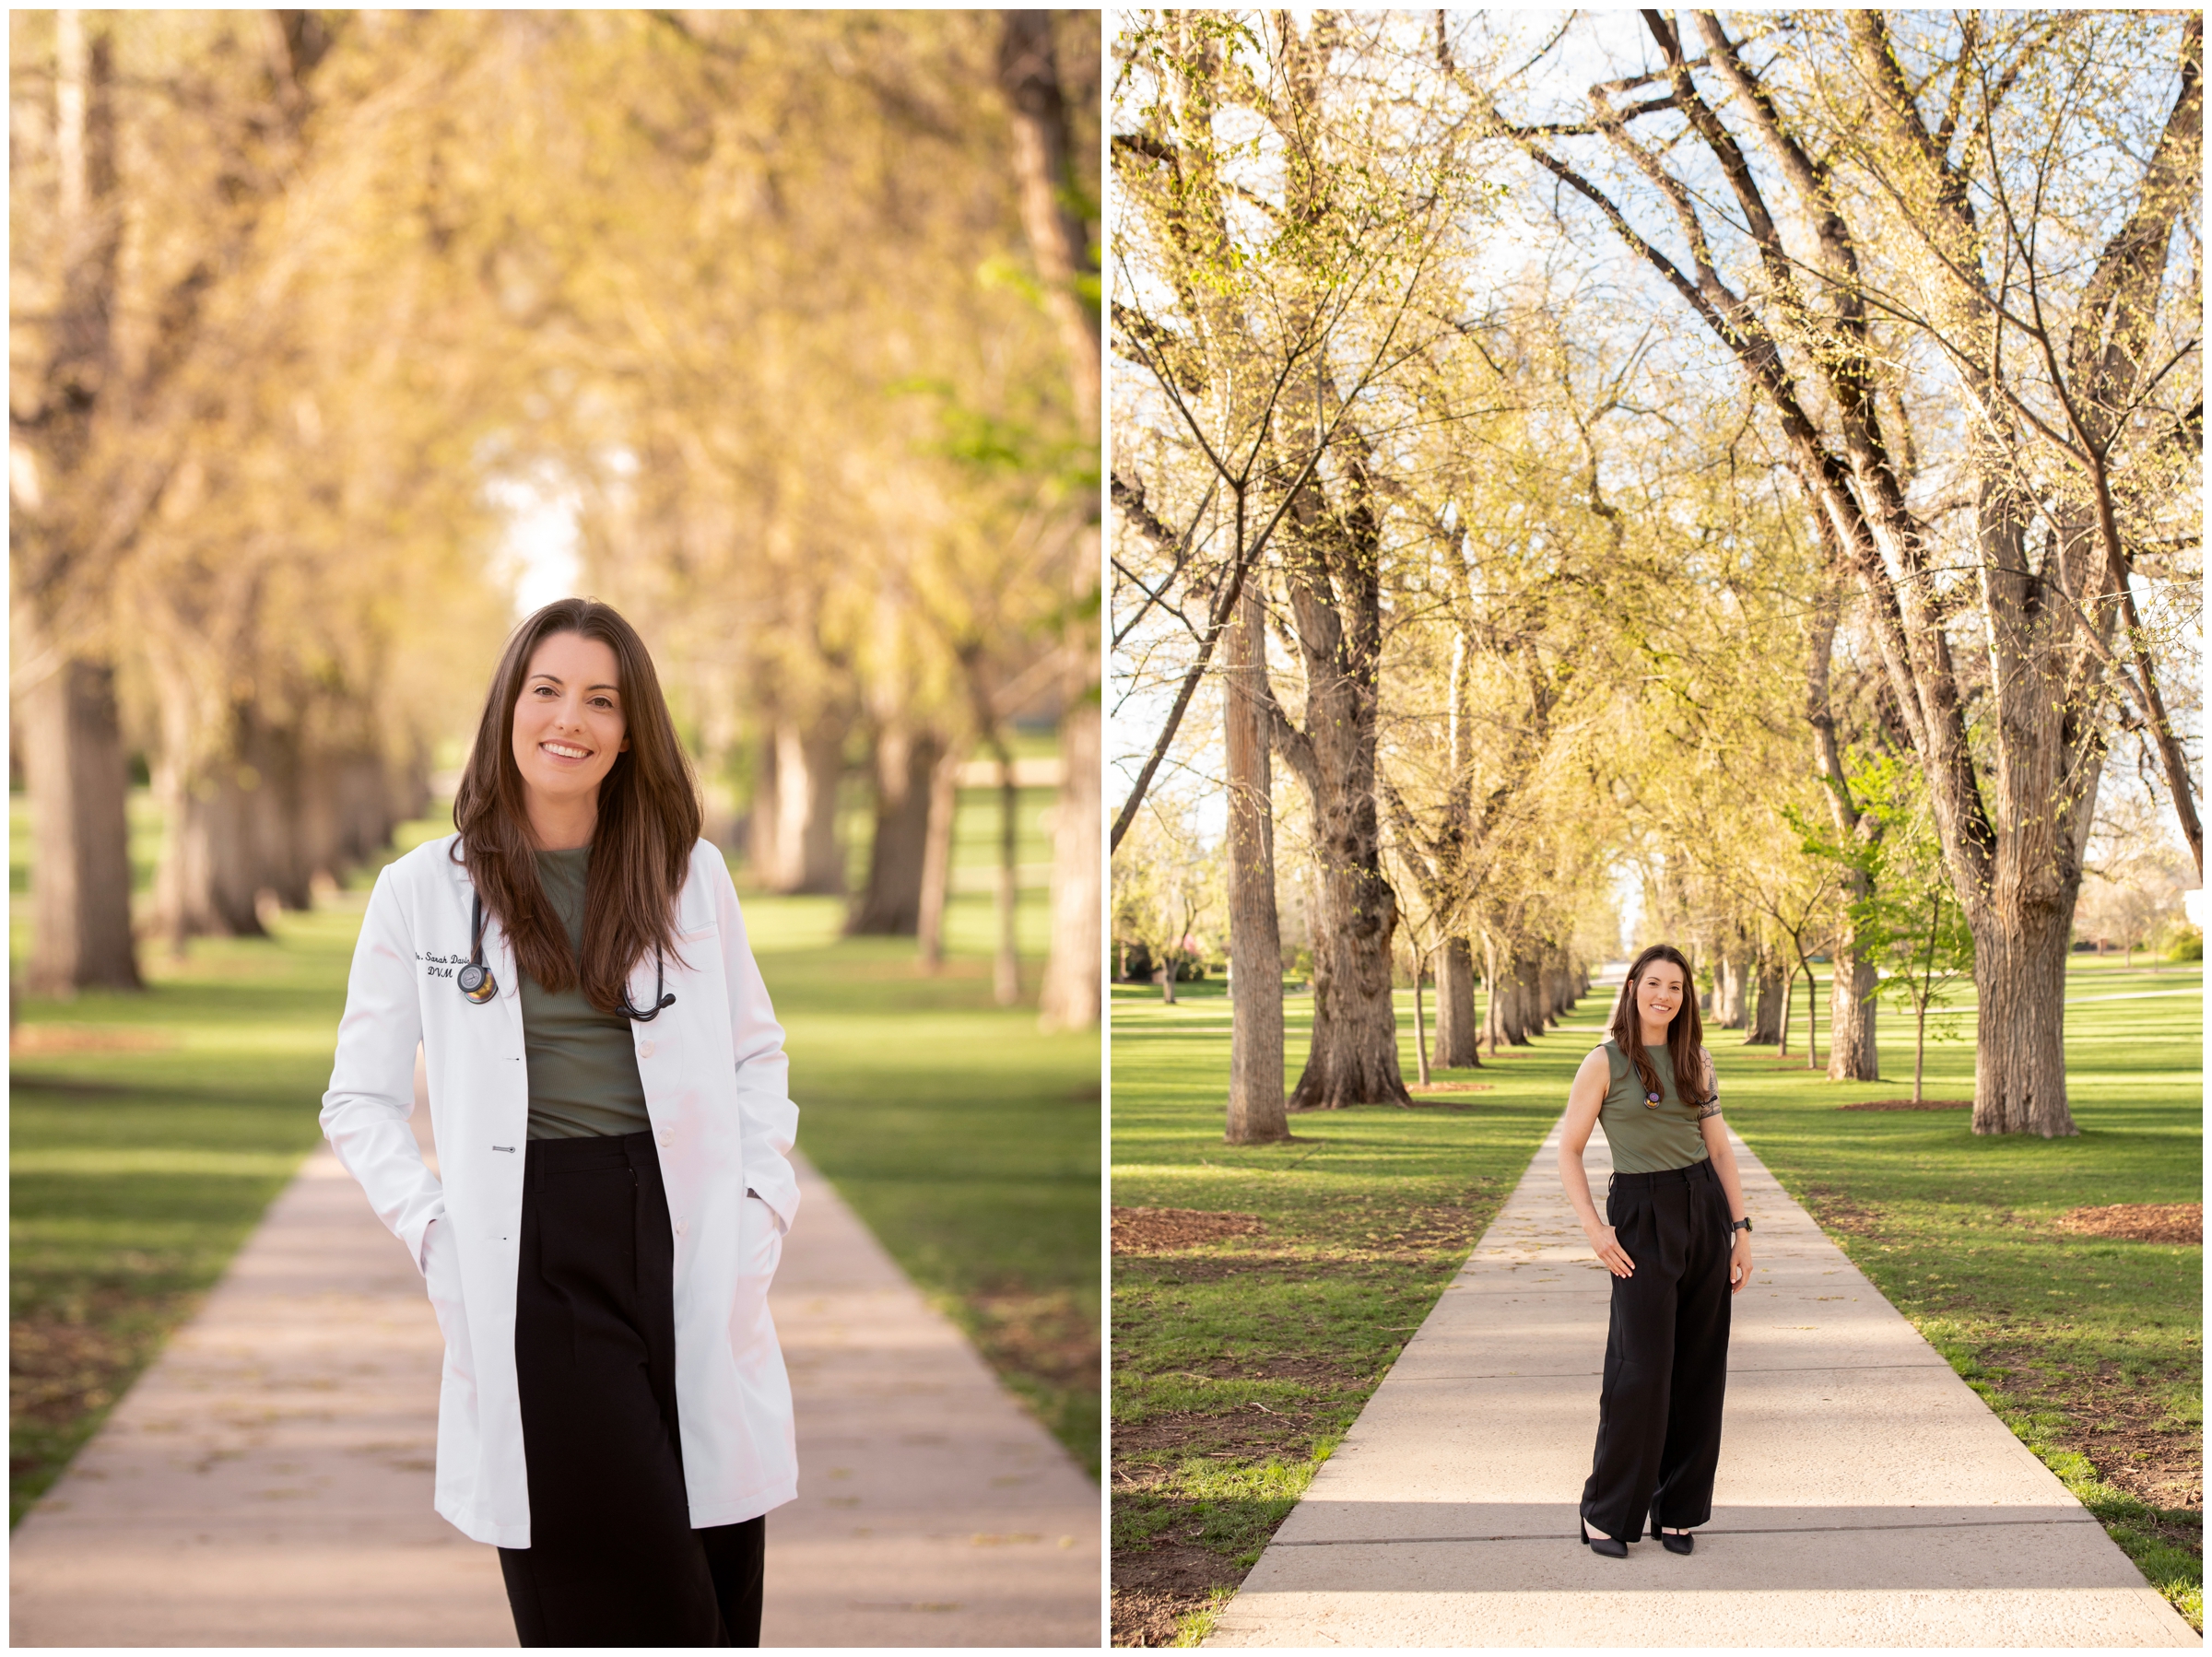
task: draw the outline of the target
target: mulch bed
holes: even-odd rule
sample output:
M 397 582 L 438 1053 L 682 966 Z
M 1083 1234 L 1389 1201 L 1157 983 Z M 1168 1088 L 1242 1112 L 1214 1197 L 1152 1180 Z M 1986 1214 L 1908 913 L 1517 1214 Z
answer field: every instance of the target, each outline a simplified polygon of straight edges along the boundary
M 1970 1099 L 1924 1099 L 1916 1102 L 1909 1099 L 1889 1099 L 1877 1100 L 1847 1102 L 1837 1106 L 1840 1110 L 1861 1111 L 1971 1110 L 1973 1101 Z
M 2166 1205 L 2119 1205 L 2071 1209 L 2053 1223 L 2055 1229 L 2086 1235 L 2163 1243 L 2203 1244 L 2204 1218 L 2202 1204 L 2170 1204 Z
M 1466 1093 L 1494 1090 L 1495 1084 L 1477 1082 L 1432 1082 L 1425 1087 L 1416 1084 L 1410 1090 L 1411 1096 L 1417 1099 L 1433 1094 Z
M 1260 1217 L 1252 1214 L 1182 1209 L 1115 1206 L 1112 1211 L 1113 1253 L 1153 1254 L 1173 1252 L 1234 1237 L 1261 1234 L 1265 1228 Z

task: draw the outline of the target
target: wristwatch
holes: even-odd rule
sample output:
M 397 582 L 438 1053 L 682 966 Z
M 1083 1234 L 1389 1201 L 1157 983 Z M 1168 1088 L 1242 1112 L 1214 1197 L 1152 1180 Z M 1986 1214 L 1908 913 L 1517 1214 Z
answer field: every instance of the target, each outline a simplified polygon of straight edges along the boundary
M 1731 1228 L 1732 1232 L 1740 1229 L 1747 1234 L 1751 1232 L 1753 1228 L 1751 1218 L 1747 1216 L 1743 1218 L 1733 1222 Z

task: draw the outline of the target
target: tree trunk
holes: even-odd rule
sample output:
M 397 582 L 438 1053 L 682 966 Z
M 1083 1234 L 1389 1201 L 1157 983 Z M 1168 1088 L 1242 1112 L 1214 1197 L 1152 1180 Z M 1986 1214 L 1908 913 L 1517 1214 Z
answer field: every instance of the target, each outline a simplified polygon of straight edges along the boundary
M 753 815 L 752 843 L 754 874 L 766 889 L 781 894 L 843 895 L 846 884 L 843 854 L 836 837 L 836 808 L 845 733 L 844 720 L 826 713 L 805 724 L 787 715 L 778 714 L 771 735 Z
M 1161 987 L 1163 1003 L 1169 1005 L 1174 1005 L 1176 1000 L 1175 984 L 1176 965 L 1172 963 L 1163 963 L 1154 968 L 1154 980 Z
M 1484 993 L 1484 1007 L 1482 1022 L 1482 1039 L 1493 1059 L 1502 1040 L 1501 1000 L 1499 974 L 1499 953 L 1495 940 L 1486 929 L 1481 937 L 1484 958 L 1482 982 Z
M 920 958 L 925 969 L 935 971 L 944 960 L 944 923 L 949 887 L 952 845 L 957 803 L 957 776 L 960 758 L 958 748 L 947 748 L 939 758 L 931 777 L 916 933 Z
M 752 795 L 747 815 L 747 857 L 753 880 L 772 890 L 784 861 L 779 842 L 782 816 L 778 770 L 778 746 L 772 727 L 759 746 Z
M 1328 860 L 1318 879 L 1323 902 L 1314 933 L 1313 1028 L 1309 1058 L 1288 1107 L 1292 1110 L 1332 1109 L 1368 1103 L 1409 1103 L 1397 1059 L 1397 1037 L 1392 1000 L 1391 940 L 1397 922 L 1394 896 L 1382 875 L 1371 793 L 1362 803 L 1335 796 L 1317 817 L 1327 827 L 1320 839 Z
M 1514 985 L 1513 999 L 1522 1031 L 1518 1044 L 1527 1044 L 1544 1033 L 1540 956 L 1525 951 L 1518 951 L 1512 960 Z
M 1912 1099 L 1915 1106 L 1923 1101 L 1923 1085 L 1924 1060 L 1924 1037 L 1927 1005 L 1924 1000 L 1916 1007 L 1916 1036 L 1914 1074 Z
M 333 751 L 317 751 L 302 758 L 296 822 L 295 851 L 311 889 L 323 879 L 336 880 L 352 863 L 344 848 L 345 773 L 351 757 Z
M 2019 930 L 2013 932 L 1983 916 L 1973 920 L 1977 998 L 1976 1087 L 1972 1126 L 1975 1133 L 2031 1133 L 2049 1139 L 2077 1134 L 2066 1104 L 2064 1055 L 2064 997 L 2067 947 L 2072 918 L 2070 905 L 2025 911 Z
M 1383 873 L 1377 793 L 1378 722 L 1383 611 L 1382 522 L 1370 489 L 1364 441 L 1347 420 L 1334 429 L 1333 500 L 1318 470 L 1305 472 L 1282 521 L 1284 582 L 1305 675 L 1305 728 L 1298 731 L 1277 711 L 1272 723 L 1277 742 L 1306 786 L 1311 805 L 1321 905 L 1312 919 L 1315 966 L 1313 1023 L 1308 1061 L 1291 1099 L 1293 1110 L 1410 1102 L 1401 1073 L 1392 989 L 1393 940 L 1398 919 L 1395 893 Z M 1324 435 L 1317 426 L 1304 436 L 1318 444 Z M 1281 441 L 1294 445 L 1301 440 L 1286 430 Z
M 1055 61 L 1051 14 L 1043 11 L 1004 10 L 997 77 L 1009 107 L 1012 157 L 1022 219 L 1043 287 L 1045 306 L 1060 331 L 1068 358 L 1076 412 L 1087 435 L 1097 435 L 1100 390 L 1100 325 L 1096 302 L 1083 303 L 1077 291 L 1078 275 L 1097 275 L 1085 226 L 1070 209 L 1069 120 Z
M 1467 938 L 1461 934 L 1447 938 L 1440 954 L 1437 972 L 1436 1023 L 1431 1063 L 1437 1068 L 1450 1069 L 1480 1067 L 1479 1042 L 1475 1009 L 1473 954 Z
M 1515 958 L 1509 949 L 1492 945 L 1487 950 L 1486 976 L 1489 995 L 1489 1043 L 1493 1055 L 1500 1045 L 1528 1045 L 1524 1003 Z
M 1018 795 L 1011 754 L 1002 744 L 997 750 L 1000 815 L 1000 853 L 995 882 L 997 939 L 994 966 L 994 999 L 1002 1007 L 1015 1005 L 1021 995 L 1017 933 Z
M 1755 977 L 1755 1006 L 1745 1045 L 1777 1045 L 1783 1042 L 1789 990 L 1778 958 L 1770 951 L 1761 949 L 1755 957 L 1751 967 Z
M 250 817 L 254 834 L 256 897 L 265 889 L 285 908 L 302 912 L 311 906 L 308 868 L 301 841 L 305 805 L 300 738 L 296 727 L 268 725 L 250 708 L 241 715 L 246 729 L 245 750 L 249 755 L 255 783 Z
M 1878 1079 L 1875 991 L 1878 981 L 1876 968 L 1853 936 L 1839 941 L 1831 960 L 1830 1052 L 1826 1074 L 1830 1081 L 1869 1081 Z
M 1040 1025 L 1048 1029 L 1087 1029 L 1099 1025 L 1102 993 L 1103 946 L 1100 915 L 1102 870 L 1101 705 L 1093 695 L 1079 695 L 1064 711 L 1060 732 L 1064 773 L 1053 818 L 1053 859 L 1050 948 L 1040 996 Z
M 1231 958 L 1238 980 L 1231 1013 L 1231 1068 L 1224 1139 L 1230 1144 L 1267 1143 L 1288 1138 L 1284 1089 L 1284 1017 L 1279 923 L 1276 895 L 1269 732 L 1273 715 L 1265 672 L 1263 598 L 1257 582 L 1247 582 L 1225 638 L 1224 740 L 1228 793 L 1228 897 Z
M 877 793 L 867 882 L 844 924 L 848 935 L 917 935 L 930 822 L 931 782 L 943 748 L 934 733 L 914 733 L 895 724 L 882 734 L 877 752 Z
M 1430 1066 L 1424 1027 L 1423 987 L 1428 970 L 1427 958 L 1417 949 L 1415 953 L 1414 978 L 1414 995 L 1415 1047 L 1418 1085 L 1425 1089 L 1430 1085 Z
M 27 989 L 33 994 L 67 996 L 86 988 L 142 989 L 132 937 L 126 804 L 128 777 L 111 667 L 81 660 L 67 660 L 19 698 L 32 827 L 32 938 L 25 976 Z
M 1746 950 L 1740 940 L 1716 957 L 1716 981 L 1722 992 L 1716 998 L 1715 1024 L 1720 1028 L 1736 1029 L 1746 1028 L 1748 1021 L 1751 977 L 1756 958 Z
M 1777 1027 L 1777 1042 L 1779 1057 L 1788 1057 L 1788 1042 L 1791 1019 L 1794 1009 L 1794 981 L 1797 970 L 1796 964 L 1791 963 L 1783 977 L 1780 1017 Z

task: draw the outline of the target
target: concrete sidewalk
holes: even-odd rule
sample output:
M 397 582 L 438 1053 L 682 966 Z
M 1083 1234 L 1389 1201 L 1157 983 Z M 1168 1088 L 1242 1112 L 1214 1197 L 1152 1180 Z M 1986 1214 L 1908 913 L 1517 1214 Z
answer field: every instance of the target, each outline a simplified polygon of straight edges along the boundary
M 310 1156 L 193 1322 L 179 1333 L 10 1540 L 10 1642 L 17 1645 L 456 1646 L 516 1644 L 494 1550 L 465 1540 L 429 1509 L 441 1341 L 415 1269 L 326 1147 Z M 1097 1644 L 1100 1627 L 1100 1494 L 1060 1448 L 1012 1399 L 949 1323 L 929 1308 L 829 1186 L 802 1165 L 805 1199 L 771 1296 L 795 1390 L 802 1496 L 771 1516 L 763 1642 L 792 1645 Z
M 1688 1558 L 1668 1554 L 1647 1537 L 1622 1561 L 1597 1557 L 1577 1544 L 1577 1508 L 1594 1439 L 1610 1288 L 1559 1184 L 1556 1126 L 1505 1206 L 1219 1618 L 1209 1645 L 1338 1646 L 2194 1646 L 2202 1643 L 2085 1510 L 1839 1251 L 1738 1141 L 1734 1141 L 1757 1231 L 1755 1280 L 1735 1300 L 1724 1434 L 1713 1515 Z M 1584 1159 L 1598 1193 L 1611 1166 L 1601 1132 Z

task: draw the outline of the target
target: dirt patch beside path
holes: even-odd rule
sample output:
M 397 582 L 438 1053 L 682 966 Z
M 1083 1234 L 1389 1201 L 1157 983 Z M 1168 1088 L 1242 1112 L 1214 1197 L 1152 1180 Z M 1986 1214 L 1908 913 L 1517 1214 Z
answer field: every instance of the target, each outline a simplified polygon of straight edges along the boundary
M 2165 1205 L 2120 1205 L 2078 1208 L 2061 1216 L 2053 1224 L 2057 1230 L 2094 1236 L 2162 1243 L 2202 1244 L 2204 1234 L 2204 1216 L 2202 1204 L 2172 1204 Z
M 1261 1234 L 1265 1228 L 1258 1216 L 1243 1213 L 1202 1211 L 1174 1208 L 1117 1207 L 1112 1209 L 1112 1252 L 1118 1253 L 1152 1254 L 1173 1252 L 1234 1237 Z

